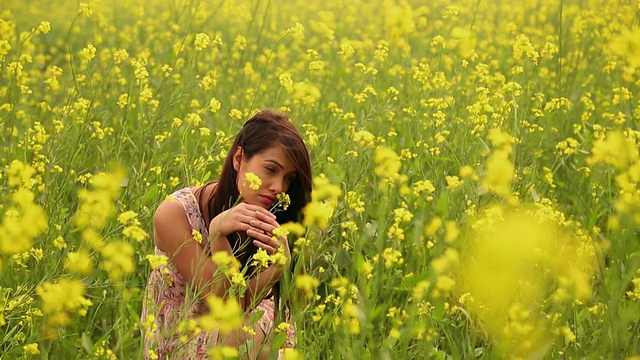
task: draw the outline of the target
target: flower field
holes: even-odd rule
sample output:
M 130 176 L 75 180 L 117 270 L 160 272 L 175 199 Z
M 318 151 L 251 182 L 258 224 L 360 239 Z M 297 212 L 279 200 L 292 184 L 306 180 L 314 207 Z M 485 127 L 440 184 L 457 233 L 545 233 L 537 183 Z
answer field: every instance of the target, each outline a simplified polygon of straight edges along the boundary
M 216 179 L 236 133 L 256 110 L 272 106 L 287 111 L 310 149 L 315 192 L 302 224 L 289 234 L 294 260 L 291 275 L 282 280 L 284 298 L 290 301 L 298 336 L 296 350 L 284 352 L 285 359 L 474 359 L 640 359 L 640 3 L 636 0 L 439 0 L 323 1 L 197 0 L 0 1 L 0 359 L 140 359 L 158 354 L 142 354 L 142 333 L 152 330 L 153 321 L 139 321 L 145 286 L 150 271 L 168 260 L 154 255 L 152 218 L 157 205 L 176 189 Z M 225 321 L 234 305 L 210 298 L 211 316 L 178 327 L 185 342 L 200 329 Z M 219 346 L 209 351 L 213 359 L 238 357 L 238 350 Z M 273 344 L 281 342 L 285 323 L 273 333 Z

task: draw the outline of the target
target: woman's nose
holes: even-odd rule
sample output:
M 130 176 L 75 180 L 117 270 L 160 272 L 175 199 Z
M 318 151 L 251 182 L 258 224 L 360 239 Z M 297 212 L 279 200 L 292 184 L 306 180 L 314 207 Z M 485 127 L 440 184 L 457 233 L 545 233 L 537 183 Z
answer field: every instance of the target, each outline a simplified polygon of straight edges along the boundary
M 284 186 L 284 179 L 280 178 L 276 178 L 271 182 L 270 191 L 275 194 L 281 193 L 285 191 Z

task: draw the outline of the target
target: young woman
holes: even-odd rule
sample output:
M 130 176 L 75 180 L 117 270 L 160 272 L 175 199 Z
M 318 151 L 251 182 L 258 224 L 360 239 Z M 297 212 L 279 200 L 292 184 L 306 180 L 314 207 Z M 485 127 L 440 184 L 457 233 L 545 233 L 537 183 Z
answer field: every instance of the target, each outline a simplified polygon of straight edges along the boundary
M 175 192 L 159 206 L 154 216 L 155 253 L 169 257 L 169 263 L 152 271 L 148 282 L 141 320 L 147 329 L 142 329 L 145 342 L 144 356 L 148 357 L 151 349 L 162 359 L 195 359 L 206 358 L 207 350 L 213 346 L 249 344 L 247 357 L 258 358 L 268 354 L 269 345 L 267 339 L 274 326 L 276 312 L 284 309 L 285 321 L 290 322 L 285 347 L 293 347 L 295 343 L 295 329 L 285 308 L 276 309 L 274 293 L 278 291 L 278 281 L 288 268 L 291 256 L 287 239 L 283 236 L 274 236 L 274 229 L 287 222 L 300 220 L 302 209 L 311 198 L 311 172 L 309 155 L 300 135 L 285 114 L 273 109 L 263 109 L 245 123 L 228 154 L 218 181 L 199 187 L 188 187 Z M 177 330 L 183 321 L 196 318 L 209 312 L 204 300 L 209 294 L 228 299 L 231 285 L 228 278 L 216 276 L 218 265 L 211 259 L 211 255 L 221 251 L 232 255 L 244 266 L 249 266 L 246 293 L 235 297 L 243 308 L 247 319 L 262 311 L 260 319 L 247 331 L 240 328 L 224 337 L 216 331 L 209 332 L 203 331 L 185 340 Z M 287 258 L 286 265 L 274 264 L 260 271 L 251 268 L 250 260 L 258 249 L 264 249 L 269 255 L 281 250 Z M 289 194 L 290 204 L 286 210 L 273 213 L 268 211 L 276 201 L 276 196 L 283 193 Z M 249 182 L 246 175 L 250 173 L 257 175 L 262 180 L 259 188 Z

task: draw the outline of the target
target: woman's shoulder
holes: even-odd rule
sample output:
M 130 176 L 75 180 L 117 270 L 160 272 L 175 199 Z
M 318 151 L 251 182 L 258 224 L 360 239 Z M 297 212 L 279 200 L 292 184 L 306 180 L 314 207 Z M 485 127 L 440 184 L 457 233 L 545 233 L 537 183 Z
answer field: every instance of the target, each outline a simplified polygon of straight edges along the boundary
M 210 182 L 200 186 L 191 186 L 188 188 L 194 196 L 200 205 L 204 205 L 201 203 L 208 203 L 214 194 L 216 188 L 218 183 L 216 182 Z

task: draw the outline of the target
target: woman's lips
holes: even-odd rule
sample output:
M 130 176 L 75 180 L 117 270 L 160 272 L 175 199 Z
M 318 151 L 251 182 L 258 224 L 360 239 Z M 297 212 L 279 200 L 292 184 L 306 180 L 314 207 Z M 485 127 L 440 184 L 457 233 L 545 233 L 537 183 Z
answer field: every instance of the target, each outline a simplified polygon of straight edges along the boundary
M 261 200 L 266 204 L 269 205 L 273 204 L 275 200 L 275 197 L 266 196 L 264 195 L 260 195 Z

